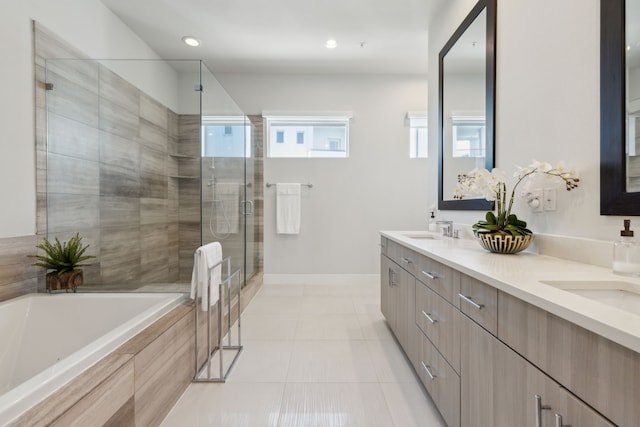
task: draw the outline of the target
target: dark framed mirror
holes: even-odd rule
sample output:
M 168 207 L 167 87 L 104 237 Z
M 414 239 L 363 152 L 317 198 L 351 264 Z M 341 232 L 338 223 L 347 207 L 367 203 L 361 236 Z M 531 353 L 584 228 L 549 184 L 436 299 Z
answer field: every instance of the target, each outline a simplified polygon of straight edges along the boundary
M 495 55 L 496 33 L 496 0 L 480 0 L 474 7 L 441 50 L 439 54 L 439 76 L 438 127 L 439 151 L 438 208 L 442 210 L 492 210 L 492 203 L 482 198 L 455 200 L 453 197 L 458 175 L 469 171 L 476 167 L 491 170 L 494 164 L 495 140 L 494 136 L 495 118 Z
M 600 180 L 601 185 L 600 204 L 600 215 L 640 215 L 640 0 L 601 0 L 601 48 L 600 52 L 601 68 L 601 112 L 600 117 L 601 121 Z

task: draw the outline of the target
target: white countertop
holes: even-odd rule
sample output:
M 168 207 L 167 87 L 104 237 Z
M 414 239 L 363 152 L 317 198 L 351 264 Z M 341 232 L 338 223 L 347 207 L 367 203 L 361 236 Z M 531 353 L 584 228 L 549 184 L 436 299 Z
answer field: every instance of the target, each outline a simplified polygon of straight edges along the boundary
M 610 269 L 547 256 L 524 252 L 513 255 L 506 255 L 490 253 L 481 247 L 477 241 L 469 239 L 455 239 L 439 236 L 435 239 L 414 239 L 406 236 L 410 235 L 429 234 L 424 231 L 382 231 L 381 235 L 501 290 L 619 344 L 640 353 L 640 312 L 632 313 L 567 291 L 541 282 L 546 281 L 599 281 L 631 283 L 640 289 L 640 279 L 616 275 Z

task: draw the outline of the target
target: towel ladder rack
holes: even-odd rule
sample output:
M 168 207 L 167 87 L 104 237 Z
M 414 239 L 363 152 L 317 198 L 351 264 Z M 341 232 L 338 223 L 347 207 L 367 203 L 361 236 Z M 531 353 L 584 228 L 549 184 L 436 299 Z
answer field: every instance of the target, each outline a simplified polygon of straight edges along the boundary
M 199 314 L 202 297 L 198 295 L 199 286 L 196 286 L 195 297 L 195 372 L 192 382 L 225 382 L 243 348 L 241 341 L 241 295 L 240 268 L 231 271 L 230 256 L 228 256 L 207 270 L 207 280 L 206 334 L 207 356 L 203 363 L 199 364 Z M 219 267 L 221 268 L 226 263 L 226 276 L 219 285 L 219 296 L 216 305 L 218 317 L 217 345 L 212 348 L 211 325 L 212 312 L 211 297 L 211 286 L 210 281 L 213 270 Z M 231 337 L 232 327 L 232 289 L 231 284 L 234 277 L 237 283 L 237 344 L 233 346 Z M 236 353 L 225 371 L 224 367 L 224 350 L 232 350 Z M 224 331 L 223 324 L 225 313 L 223 300 L 226 296 L 227 336 L 227 345 L 223 344 L 223 335 Z M 213 356 L 218 353 L 219 371 L 217 376 L 213 375 L 212 370 Z M 199 274 L 199 269 L 196 269 L 196 274 Z

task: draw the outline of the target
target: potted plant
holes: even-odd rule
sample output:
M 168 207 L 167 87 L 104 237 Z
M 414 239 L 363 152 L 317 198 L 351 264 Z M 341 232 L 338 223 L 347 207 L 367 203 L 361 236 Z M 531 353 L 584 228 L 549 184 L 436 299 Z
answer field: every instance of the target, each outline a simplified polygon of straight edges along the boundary
M 52 290 L 71 289 L 75 292 L 77 287 L 83 285 L 83 272 L 80 267 L 88 265 L 81 263 L 96 256 L 84 255 L 89 245 L 82 245 L 82 238 L 78 233 L 66 242 L 60 242 L 57 236 L 52 243 L 46 237 L 42 244 L 35 246 L 45 252 L 45 255 L 36 255 L 31 257 L 38 259 L 33 265 L 45 268 L 48 272 L 46 276 L 46 288 L 50 293 Z
M 454 198 L 461 199 L 468 196 L 483 195 L 487 200 L 495 202 L 496 212 L 490 211 L 486 213 L 485 219 L 477 222 L 472 226 L 474 233 L 480 240 L 481 245 L 492 252 L 505 253 L 515 253 L 526 249 L 533 239 L 533 232 L 527 228 L 527 223 L 511 213 L 517 187 L 526 179 L 530 178 L 535 174 L 539 174 L 564 181 L 565 187 L 567 191 L 577 188 L 579 179 L 574 171 L 567 171 L 562 163 L 554 167 L 548 163 L 535 161 L 527 167 L 518 167 L 518 171 L 514 175 L 517 181 L 512 190 L 507 204 L 507 177 L 505 172 L 496 168 L 490 172 L 485 169 L 475 169 L 466 174 L 458 175 L 458 184 L 455 190 Z

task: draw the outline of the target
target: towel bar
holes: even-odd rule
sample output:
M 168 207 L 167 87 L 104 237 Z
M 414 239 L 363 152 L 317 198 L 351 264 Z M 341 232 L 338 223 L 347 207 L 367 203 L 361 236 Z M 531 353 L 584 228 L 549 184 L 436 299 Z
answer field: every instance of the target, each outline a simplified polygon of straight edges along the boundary
M 313 188 L 313 184 L 309 183 L 305 184 L 300 184 L 301 186 L 305 186 L 309 188 Z M 269 188 L 277 184 L 272 183 L 268 183 L 268 182 L 265 184 L 267 188 Z

